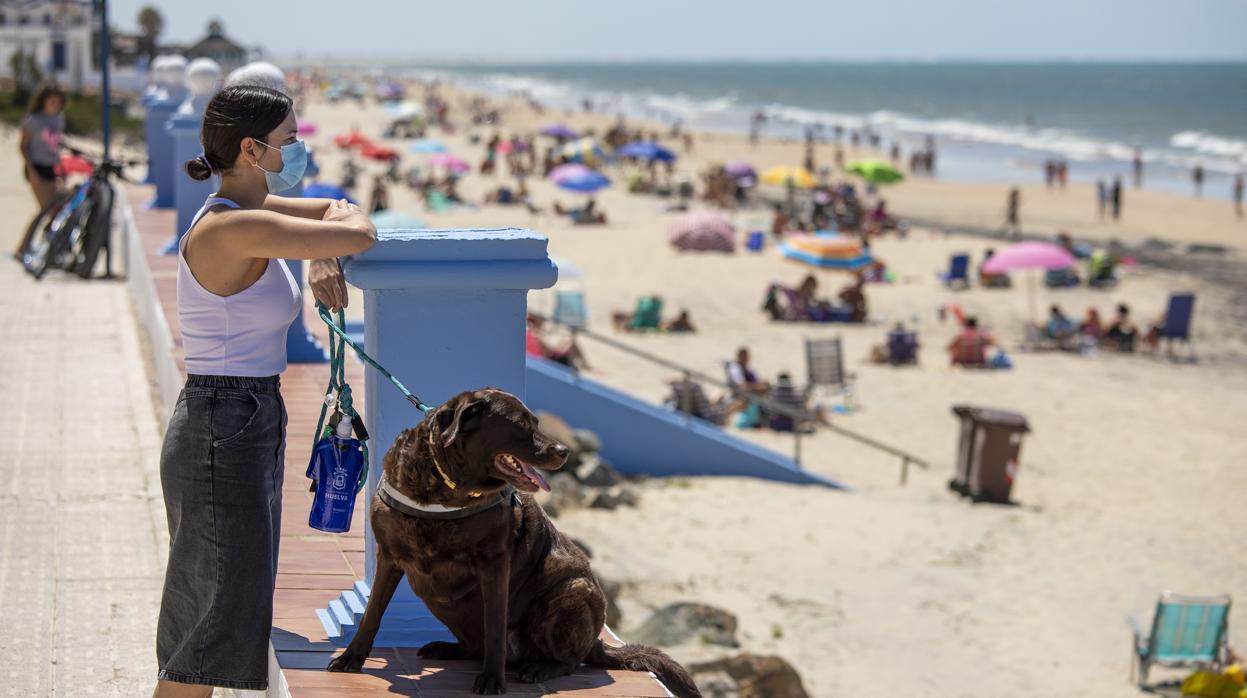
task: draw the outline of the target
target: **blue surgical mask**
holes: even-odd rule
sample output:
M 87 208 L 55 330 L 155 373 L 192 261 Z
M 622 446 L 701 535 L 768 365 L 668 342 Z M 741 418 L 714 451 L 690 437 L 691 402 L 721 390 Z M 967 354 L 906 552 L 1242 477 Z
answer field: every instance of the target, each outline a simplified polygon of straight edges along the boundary
M 305 143 L 301 140 L 276 148 L 256 139 L 252 139 L 257 143 L 271 149 L 279 150 L 282 158 L 282 169 L 275 172 L 266 170 L 255 163 L 253 164 L 264 172 L 269 193 L 278 193 L 290 189 L 299 183 L 305 172 L 307 163 L 307 152 Z

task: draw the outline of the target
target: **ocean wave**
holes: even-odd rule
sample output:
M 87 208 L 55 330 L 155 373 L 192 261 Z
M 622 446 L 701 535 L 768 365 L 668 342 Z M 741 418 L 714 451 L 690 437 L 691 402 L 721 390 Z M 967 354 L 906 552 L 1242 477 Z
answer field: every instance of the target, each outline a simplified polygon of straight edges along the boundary
M 1036 128 L 1020 123 L 988 123 L 962 118 L 931 118 L 883 109 L 859 114 L 832 111 L 778 102 L 762 104 L 752 103 L 737 94 L 703 99 L 682 92 L 665 93 L 643 90 L 605 90 L 590 84 L 508 72 L 460 72 L 451 70 L 443 74 L 464 86 L 494 94 L 525 92 L 554 108 L 578 108 L 581 98 L 590 98 L 599 108 L 662 121 L 683 120 L 688 126 L 737 131 L 747 130 L 752 114 L 760 110 L 772 124 L 766 130 L 796 137 L 809 125 L 839 126 L 851 130 L 871 129 L 889 139 L 917 148 L 927 136 L 966 143 L 1002 146 L 1084 162 L 1104 161 L 1127 162 L 1133 160 L 1136 144 L 1097 137 L 1068 128 Z M 1239 173 L 1247 166 L 1247 141 L 1201 131 L 1186 130 L 1175 133 L 1166 146 L 1153 143 L 1142 151 L 1143 161 L 1182 169 L 1199 164 L 1211 172 Z

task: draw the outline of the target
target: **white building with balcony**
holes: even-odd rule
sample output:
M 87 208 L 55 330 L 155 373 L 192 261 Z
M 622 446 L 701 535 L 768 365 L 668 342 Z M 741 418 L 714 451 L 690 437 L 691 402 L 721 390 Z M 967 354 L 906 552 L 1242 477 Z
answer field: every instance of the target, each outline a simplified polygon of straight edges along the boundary
M 91 54 L 93 10 L 90 0 L 0 0 L 0 74 L 9 75 L 12 55 L 21 52 L 32 54 L 45 79 L 53 80 L 72 90 L 79 90 L 85 85 L 98 83 L 99 79 Z

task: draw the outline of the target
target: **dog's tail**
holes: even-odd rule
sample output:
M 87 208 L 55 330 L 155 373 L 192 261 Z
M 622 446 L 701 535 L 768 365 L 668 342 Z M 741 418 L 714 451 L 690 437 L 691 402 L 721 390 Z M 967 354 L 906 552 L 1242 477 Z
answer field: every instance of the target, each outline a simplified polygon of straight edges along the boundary
M 665 653 L 657 649 L 643 645 L 627 644 L 621 647 L 607 646 L 599 639 L 584 660 L 587 665 L 603 668 L 653 672 L 663 684 L 679 698 L 701 698 L 701 694 L 688 672 Z

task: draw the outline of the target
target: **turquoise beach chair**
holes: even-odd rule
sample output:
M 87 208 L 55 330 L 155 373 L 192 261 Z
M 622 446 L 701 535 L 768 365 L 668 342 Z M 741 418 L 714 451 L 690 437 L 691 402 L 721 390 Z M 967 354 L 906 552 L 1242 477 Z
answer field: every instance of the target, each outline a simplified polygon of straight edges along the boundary
M 1228 620 L 1231 597 L 1227 595 L 1207 597 L 1187 596 L 1164 591 L 1157 603 L 1150 634 L 1145 636 L 1133 617 L 1128 621 L 1132 629 L 1134 659 L 1131 674 L 1140 687 L 1145 687 L 1149 670 L 1153 664 L 1170 667 L 1210 666 L 1215 667 L 1225 664 L 1228 657 Z
M 556 293 L 553 320 L 568 327 L 579 329 L 585 327 L 587 320 L 587 310 L 583 293 L 579 291 L 560 291 Z

